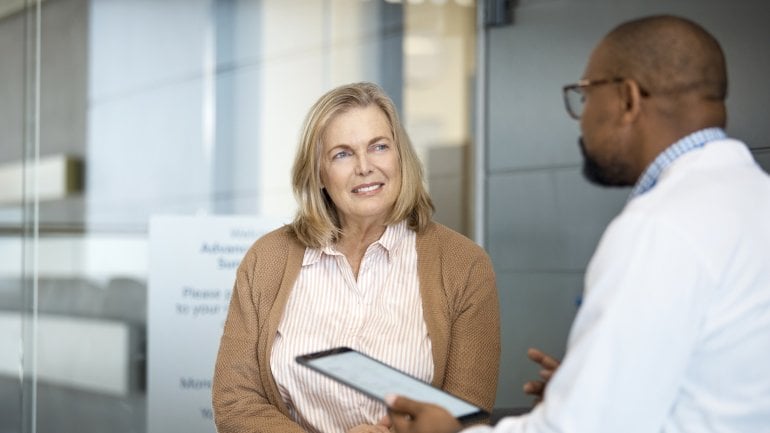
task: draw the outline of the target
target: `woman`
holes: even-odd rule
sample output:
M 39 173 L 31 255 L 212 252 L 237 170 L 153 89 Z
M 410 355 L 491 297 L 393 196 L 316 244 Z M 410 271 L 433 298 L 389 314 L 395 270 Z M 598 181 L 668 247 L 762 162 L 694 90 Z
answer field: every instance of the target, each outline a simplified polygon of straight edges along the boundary
M 494 275 L 489 258 L 482 249 L 464 237 L 431 220 L 433 206 L 424 186 L 421 166 L 389 97 L 377 86 L 366 82 L 336 87 L 318 100 L 306 119 L 293 169 L 293 188 L 300 207 L 294 222 L 259 239 L 245 256 L 239 268 L 217 360 L 213 386 L 213 404 L 218 432 L 387 432 L 381 421 L 386 412 L 385 406 L 294 362 L 295 356 L 338 346 L 349 346 L 490 410 L 494 402 L 499 358 L 499 317 Z

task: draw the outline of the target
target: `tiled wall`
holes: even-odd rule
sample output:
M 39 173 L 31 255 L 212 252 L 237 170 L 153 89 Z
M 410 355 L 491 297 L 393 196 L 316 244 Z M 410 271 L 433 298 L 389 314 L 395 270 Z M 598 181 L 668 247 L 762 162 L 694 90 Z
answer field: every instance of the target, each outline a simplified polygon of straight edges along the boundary
M 767 97 L 770 87 L 765 77 L 770 76 L 770 29 L 765 22 L 770 13 L 770 6 L 758 0 L 724 1 L 636 1 L 616 2 L 592 0 L 518 1 L 512 26 L 489 30 L 487 111 L 489 116 L 486 172 L 485 244 L 496 266 L 501 301 L 503 350 L 498 396 L 498 406 L 519 406 L 531 404 L 521 391 L 523 382 L 536 376 L 537 368 L 526 359 L 526 347 L 537 346 L 561 356 L 582 286 L 584 270 L 604 228 L 625 202 L 629 189 L 608 190 L 590 185 L 581 177 L 581 159 L 577 145 L 580 125 L 565 114 L 560 86 L 579 80 L 593 45 L 615 25 L 629 18 L 656 13 L 675 13 L 693 18 L 712 31 L 721 42 L 728 58 L 730 84 L 728 133 L 748 141 L 767 171 L 770 167 L 767 148 L 770 141 L 770 125 L 767 121 Z

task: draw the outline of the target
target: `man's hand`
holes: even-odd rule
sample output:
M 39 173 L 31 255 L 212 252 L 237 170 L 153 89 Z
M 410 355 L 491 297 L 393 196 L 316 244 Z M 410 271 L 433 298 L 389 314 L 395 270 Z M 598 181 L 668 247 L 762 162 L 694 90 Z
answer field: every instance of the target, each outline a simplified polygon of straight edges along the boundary
M 439 406 L 431 404 L 418 402 L 404 397 L 390 395 L 385 398 L 389 408 L 389 415 L 390 421 L 396 432 L 401 433 L 455 433 L 460 431 L 462 427 L 458 420 L 443 408 Z
M 523 387 L 524 392 L 535 397 L 534 403 L 537 404 L 541 402 L 543 398 L 544 392 L 548 382 L 553 375 L 560 364 L 560 362 L 550 356 L 539 350 L 531 347 L 527 352 L 528 357 L 542 367 L 538 374 L 542 380 L 535 380 L 526 382 Z
M 346 433 L 388 433 L 390 432 L 387 426 L 382 424 L 382 422 L 374 425 L 363 424 L 365 425 L 359 425 L 351 429 Z

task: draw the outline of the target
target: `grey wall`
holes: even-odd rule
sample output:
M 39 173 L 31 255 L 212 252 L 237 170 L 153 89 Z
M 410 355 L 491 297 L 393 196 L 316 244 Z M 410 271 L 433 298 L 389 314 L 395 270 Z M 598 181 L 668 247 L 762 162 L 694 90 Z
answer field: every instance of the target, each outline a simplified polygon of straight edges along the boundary
M 0 163 L 19 163 L 22 159 L 31 155 L 34 125 L 39 125 L 40 150 L 41 157 L 59 154 L 80 158 L 85 154 L 86 85 L 88 77 L 86 65 L 88 30 L 87 18 L 88 0 L 58 0 L 43 2 L 41 15 L 39 122 L 34 119 L 35 73 L 35 31 L 34 12 L 27 14 L 21 10 L 0 18 L 0 130 Z M 40 208 L 40 221 L 47 226 L 77 219 L 82 215 L 83 206 L 79 196 L 54 203 L 42 202 Z M 0 224 L 20 220 L 20 209 L 0 205 Z
M 602 189 L 588 184 L 580 174 L 581 160 L 576 142 L 580 126 L 564 112 L 560 86 L 580 79 L 586 60 L 596 42 L 615 25 L 627 19 L 655 13 L 672 13 L 692 18 L 710 30 L 721 41 L 728 60 L 730 84 L 728 133 L 747 141 L 766 170 L 770 165 L 770 126 L 767 121 L 770 67 L 770 25 L 770 4 L 759 0 L 604 1 L 594 0 L 522 0 L 514 10 L 514 25 L 488 29 L 488 60 L 485 71 L 488 84 L 487 109 L 485 243 L 497 270 L 501 304 L 503 350 L 497 403 L 500 407 L 529 405 L 531 400 L 520 391 L 524 381 L 536 376 L 537 370 L 526 358 L 526 348 L 536 345 L 561 357 L 582 287 L 583 272 L 606 224 L 622 209 L 628 189 Z
M 42 156 L 60 153 L 82 156 L 84 152 L 86 98 L 86 82 L 87 0 L 60 0 L 53 2 L 46 2 L 43 6 L 41 27 L 40 78 L 40 133 Z M 0 102 L 0 162 L 18 162 L 23 156 L 23 112 L 29 108 L 24 98 L 24 92 L 27 85 L 33 85 L 34 71 L 24 68 L 34 65 L 34 59 L 25 58 L 25 48 L 34 49 L 33 41 L 27 40 L 29 28 L 25 27 L 26 14 L 20 11 L 0 19 Z
M 21 13 L 8 17 L 4 17 L 0 26 L 0 54 L 4 60 L 0 64 L 0 98 L 3 102 L 0 106 L 0 128 L 3 132 L 0 136 L 0 163 L 8 162 L 21 159 L 23 152 L 23 115 L 25 107 L 24 96 L 24 61 L 25 36 L 24 17 Z

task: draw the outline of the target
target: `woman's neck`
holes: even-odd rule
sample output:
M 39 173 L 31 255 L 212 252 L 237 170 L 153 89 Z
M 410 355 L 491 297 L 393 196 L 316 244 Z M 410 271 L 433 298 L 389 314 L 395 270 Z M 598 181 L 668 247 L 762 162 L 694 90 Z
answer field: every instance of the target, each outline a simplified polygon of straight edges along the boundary
M 336 249 L 345 256 L 353 271 L 354 276 L 357 278 L 360 265 L 366 251 L 370 245 L 380 239 L 387 227 L 381 223 L 364 226 L 355 225 L 343 227 L 342 236 L 336 244 Z

